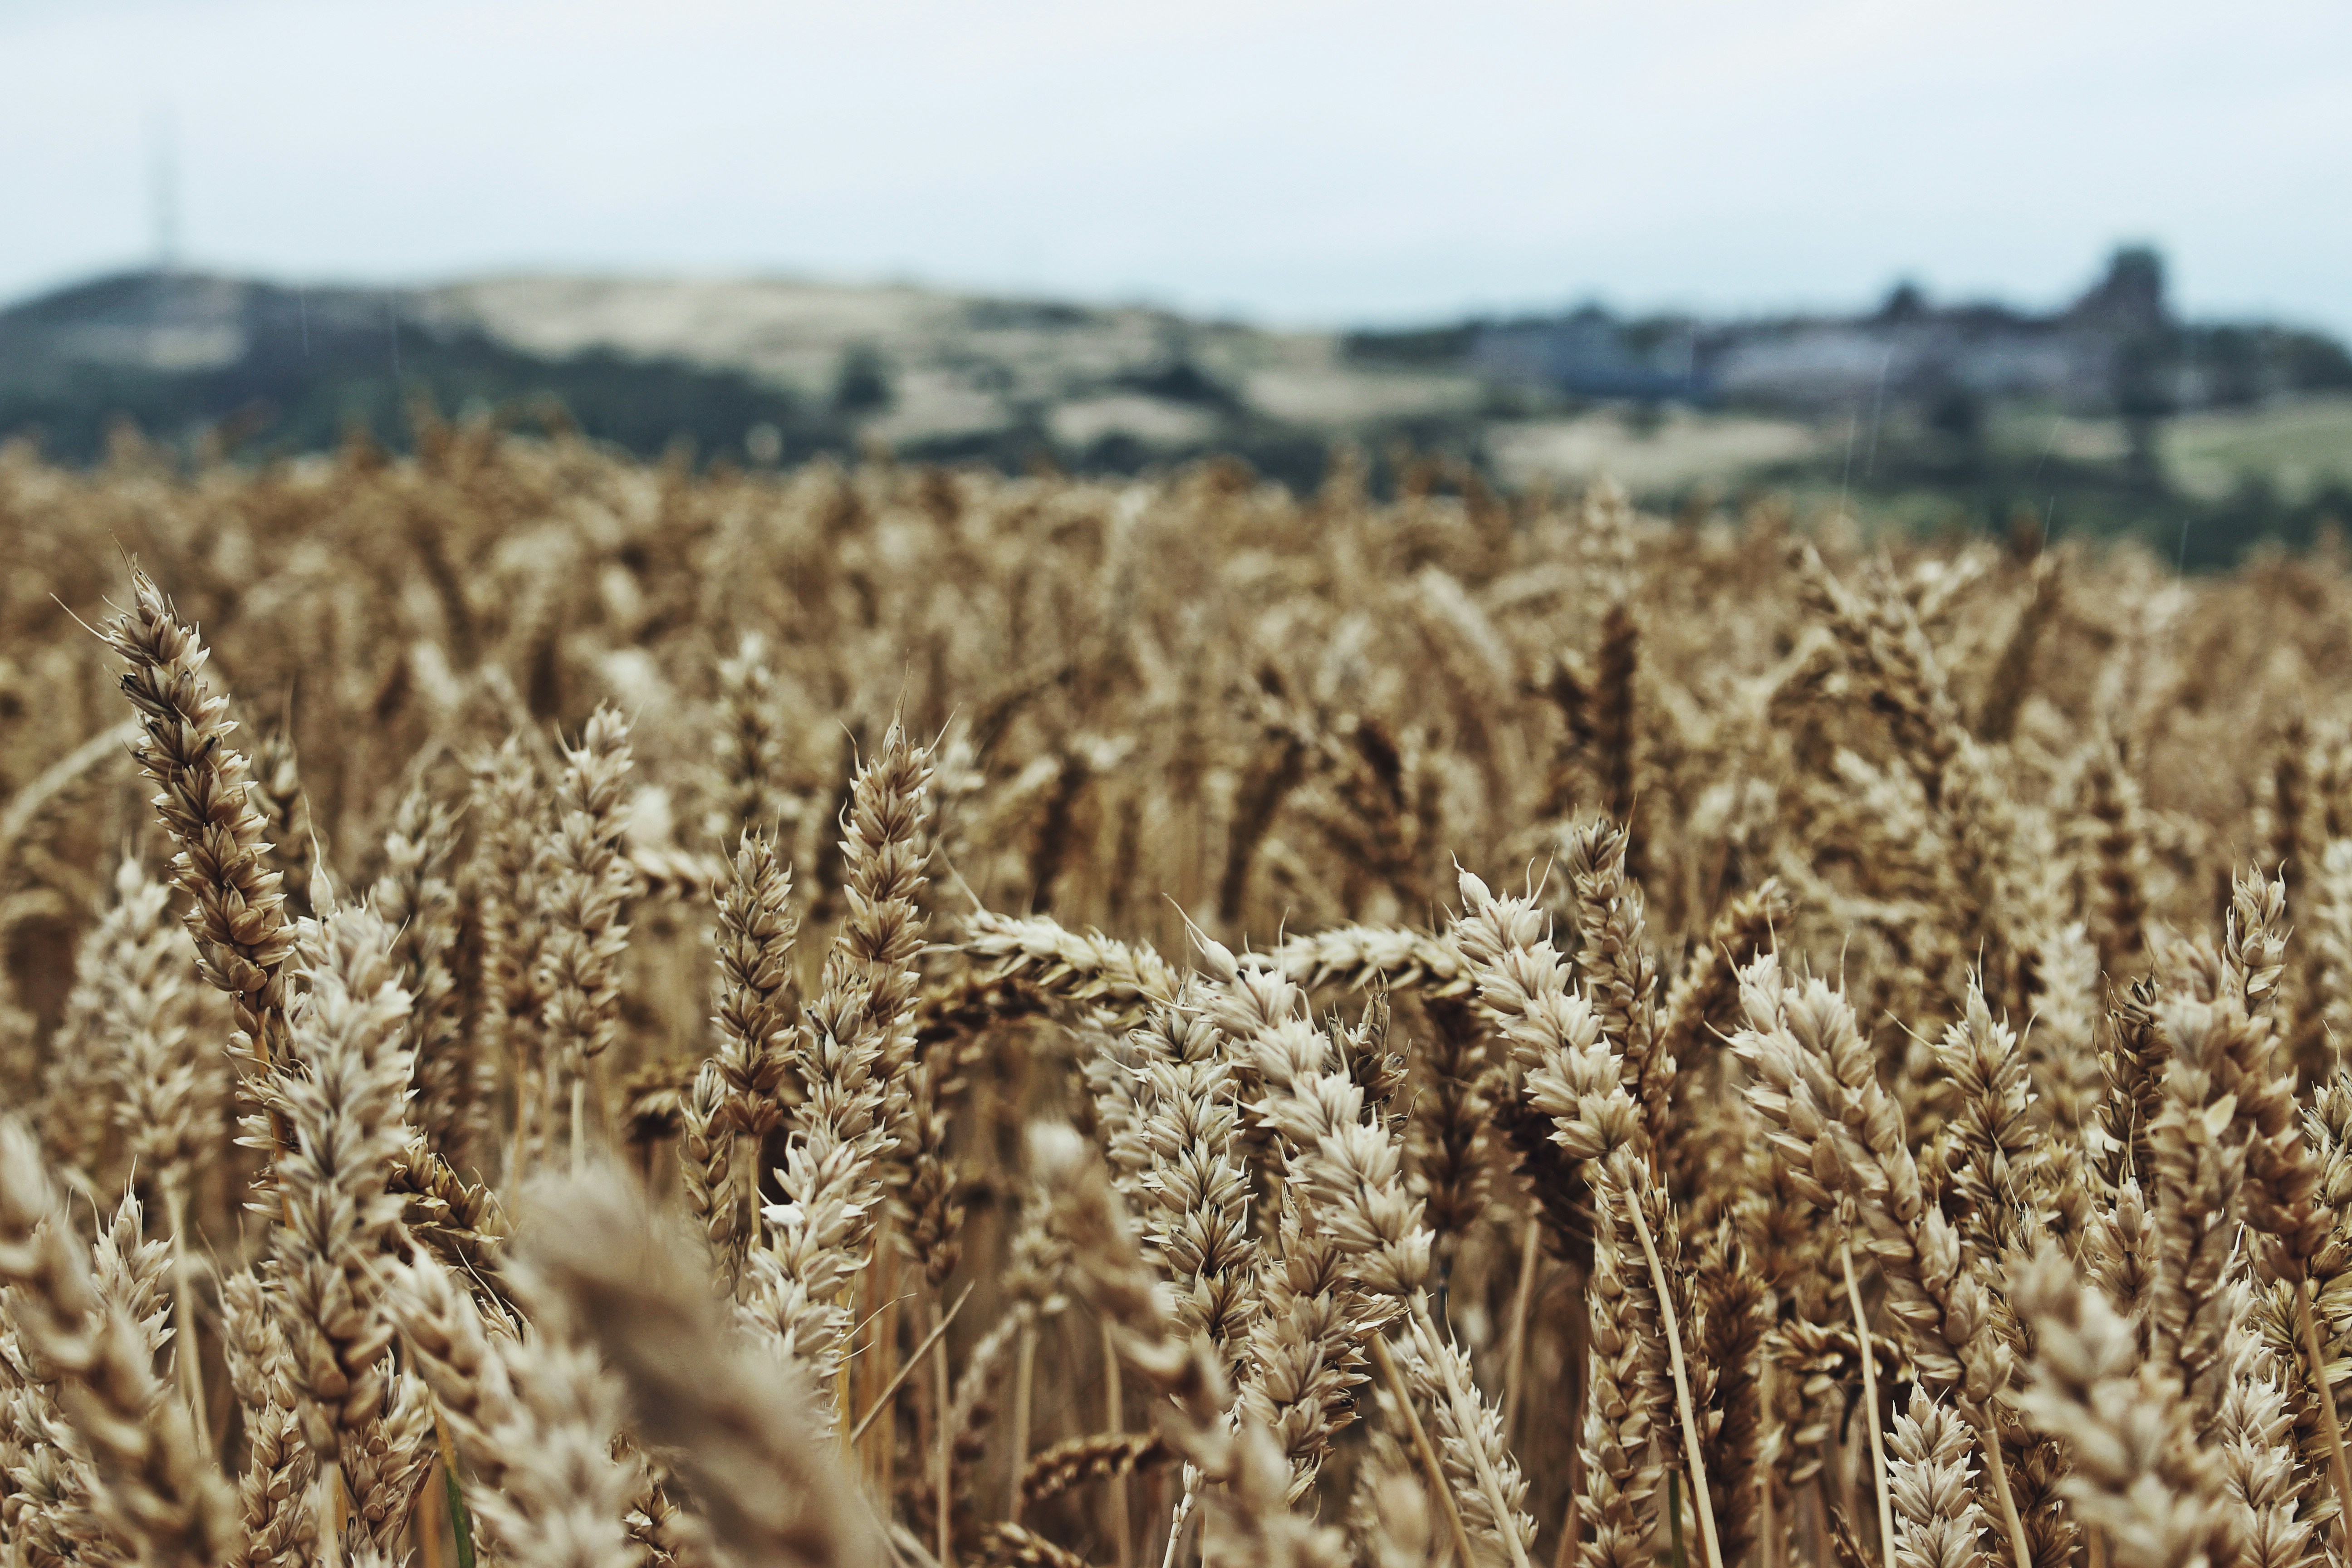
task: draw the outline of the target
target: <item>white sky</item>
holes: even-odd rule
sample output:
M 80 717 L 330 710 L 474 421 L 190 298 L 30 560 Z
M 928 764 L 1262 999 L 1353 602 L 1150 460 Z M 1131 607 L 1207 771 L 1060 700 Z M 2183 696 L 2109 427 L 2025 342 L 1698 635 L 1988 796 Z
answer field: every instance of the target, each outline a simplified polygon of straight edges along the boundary
M 1907 273 L 1936 292 L 2051 302 L 2080 288 L 2116 240 L 2151 238 L 2168 251 L 2178 294 L 2198 312 L 2272 312 L 2352 332 L 2352 7 L 2338 0 L 2183 5 L 2166 0 L 1760 0 L 1344 5 L 1316 0 L 992 0 L 987 4 L 751 5 L 731 0 L 0 0 L 0 300 L 152 255 L 152 126 L 171 123 L 188 263 L 310 279 L 426 280 L 488 270 L 771 271 L 1160 302 L 1288 324 L 1412 320 L 1599 297 L 1627 307 L 1858 304 Z

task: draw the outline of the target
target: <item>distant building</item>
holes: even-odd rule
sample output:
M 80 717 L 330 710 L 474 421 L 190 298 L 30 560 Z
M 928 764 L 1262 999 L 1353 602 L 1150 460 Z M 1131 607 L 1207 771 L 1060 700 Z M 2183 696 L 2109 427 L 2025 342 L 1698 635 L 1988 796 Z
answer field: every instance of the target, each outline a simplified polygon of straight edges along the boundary
M 1981 310 L 1926 310 L 1912 317 L 1763 323 L 1721 330 L 1708 343 L 1706 374 L 1719 395 L 1729 399 L 1815 407 L 1846 405 L 1884 395 L 1906 398 L 1952 387 L 1988 396 L 2053 398 L 2072 404 L 2097 401 L 2107 385 L 2114 349 L 2111 334 L 2074 330 L 2050 321 Z
M 1644 334 L 1594 306 L 1586 306 L 1562 318 L 1482 325 L 1472 339 L 1469 353 L 1472 369 L 1495 379 L 1545 384 L 1581 397 L 1705 401 L 1712 391 L 1698 372 L 1696 323 L 1683 323 L 1681 331 L 1654 329 Z
M 1935 306 L 1914 283 L 1901 283 L 1872 314 L 1850 317 L 1795 317 L 1706 324 L 1677 319 L 1633 321 L 1590 305 L 1560 317 L 1482 323 L 1470 338 L 1470 368 L 1499 379 L 1539 384 L 1579 396 L 1662 401 L 1738 402 L 1812 413 L 1881 399 L 1930 403 L 1959 397 L 2048 400 L 2089 413 L 2132 412 L 2155 404 L 2180 406 L 2224 396 L 2237 398 L 2303 384 L 2286 352 L 2309 337 L 2271 331 L 2252 356 L 2284 361 L 2268 374 L 2242 374 L 2229 384 L 2197 364 L 2197 334 L 2179 326 L 2168 308 L 2162 259 L 2150 248 L 2117 250 L 2099 280 L 2071 305 L 2052 314 L 2032 314 L 1994 305 Z

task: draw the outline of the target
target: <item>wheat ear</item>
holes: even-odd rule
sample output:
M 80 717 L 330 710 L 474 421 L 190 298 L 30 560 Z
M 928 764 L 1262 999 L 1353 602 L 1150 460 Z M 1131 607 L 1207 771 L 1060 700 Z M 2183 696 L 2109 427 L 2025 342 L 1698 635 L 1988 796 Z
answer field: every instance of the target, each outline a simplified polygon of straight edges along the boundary
M 826 1568 L 871 1561 L 879 1548 L 867 1523 L 853 1511 L 856 1490 L 820 1434 L 816 1392 L 792 1360 L 760 1354 L 753 1342 L 731 1332 L 704 1282 L 616 1173 L 594 1173 L 539 1192 L 532 1206 L 539 1221 L 523 1253 L 540 1289 L 567 1302 L 578 1332 L 620 1377 L 637 1433 L 674 1455 L 674 1468 L 693 1490 L 720 1546 L 748 1563 Z
M 1370 1299 L 1401 1304 L 1422 1350 L 1415 1366 L 1435 1365 L 1439 1377 L 1432 1392 L 1442 1401 L 1494 1533 L 1521 1568 L 1532 1526 L 1518 1508 L 1515 1468 L 1507 1483 L 1507 1456 L 1496 1452 L 1500 1432 L 1448 1354 L 1430 1317 L 1426 1293 L 1433 1237 L 1422 1222 L 1423 1204 L 1410 1194 L 1402 1180 L 1401 1142 L 1383 1117 L 1365 1118 L 1365 1090 L 1335 1061 L 1331 1037 L 1305 1020 L 1304 996 L 1261 960 L 1239 961 L 1214 941 L 1200 938 L 1204 971 L 1228 1001 L 1212 1012 L 1235 1020 L 1234 1046 L 1265 1085 L 1265 1098 L 1250 1108 L 1254 1116 L 1289 1142 L 1295 1197 L 1318 1239 Z
M 1266 1564 L 1268 1568 L 1335 1568 L 1343 1559 L 1338 1532 L 1295 1515 L 1287 1505 L 1292 1473 L 1283 1453 L 1244 1405 L 1237 1422 L 1229 1424 L 1223 1372 L 1203 1339 L 1185 1337 L 1161 1306 L 1156 1279 L 1143 1261 L 1104 1165 L 1072 1128 L 1040 1123 L 1030 1130 L 1031 1167 L 1054 1196 L 1058 1229 L 1070 1241 L 1074 1277 L 1082 1295 L 1113 1324 L 1120 1352 L 1161 1397 L 1157 1410 L 1167 1436 L 1209 1480 L 1223 1483 L 1223 1491 L 1208 1494 L 1212 1518 L 1226 1533 L 1217 1543 L 1219 1557 Z
M 1896 1416 L 1889 1445 L 1892 1458 L 1890 1485 L 1895 1521 L 1891 1550 L 1896 1568 L 1974 1568 L 1981 1560 L 1977 1542 L 1985 1522 L 1976 1501 L 1969 1460 L 1975 1440 L 1968 1424 L 1914 1387 L 1907 1412 Z
M 475 1507 L 485 1531 L 499 1546 L 501 1556 L 523 1568 L 635 1568 L 623 1518 L 635 1495 L 634 1478 L 611 1452 L 621 1418 L 621 1391 L 591 1348 L 556 1336 L 536 1325 L 520 1335 L 497 1341 L 492 1362 L 503 1395 L 495 1401 L 496 1417 L 471 1453 L 498 1455 L 499 1480 L 495 1488 L 477 1489 Z
M 236 1053 L 247 1067 L 248 1098 L 261 1100 L 262 1079 L 288 1055 L 286 969 L 295 945 L 279 873 L 267 868 L 267 821 L 248 798 L 249 763 L 228 741 L 236 725 L 227 716 L 229 698 L 213 690 L 202 673 L 211 656 L 195 630 L 183 625 L 148 574 L 133 568 L 133 604 L 109 622 L 103 637 L 130 667 L 121 684 L 138 712 L 142 733 L 132 751 L 146 774 L 160 786 L 155 808 L 179 850 L 173 863 L 173 882 L 194 900 L 187 918 L 205 977 L 230 999 L 237 1034 Z M 283 1147 L 291 1133 L 273 1112 L 265 1147 Z
M 1669 1278 L 1643 1207 L 1664 1194 L 1645 1162 L 1647 1119 L 1632 1092 L 1635 1077 L 1606 1031 L 1603 1013 L 1570 990 L 1568 966 L 1543 932 L 1543 919 L 1531 899 L 1498 900 L 1482 880 L 1465 872 L 1459 879 L 1464 911 L 1457 936 L 1478 980 L 1481 999 L 1496 1016 L 1525 1073 L 1527 1101 L 1553 1122 L 1552 1141 L 1583 1164 L 1612 1225 L 1622 1220 L 1640 1243 L 1654 1296 L 1683 1442 L 1683 1458 L 1709 1565 L 1723 1568 L 1696 1415 Z M 1621 894 L 1594 904 L 1617 934 L 1587 937 L 1595 969 L 1611 975 L 1622 1028 L 1645 1035 L 1653 1028 L 1645 986 L 1617 973 L 1634 960 L 1619 955 L 1627 933 Z M 1598 889 L 1602 880 L 1588 871 L 1584 886 Z M 1602 858 L 1622 864 L 1622 849 Z
M 1174 1450 L 1159 1433 L 1097 1433 L 1068 1439 L 1036 1456 L 1020 1469 L 1017 1482 L 1023 1501 L 1032 1504 L 1050 1500 L 1090 1479 L 1129 1477 L 1163 1466 L 1173 1458 Z
M 1114 1020 L 1134 1017 L 1149 1005 L 1174 1001 L 1180 979 L 1173 969 L 1148 946 L 1118 942 L 1097 931 L 1075 932 L 1045 916 L 1013 917 L 979 910 L 963 918 L 961 944 L 967 954 L 991 963 L 994 974 L 1020 979 L 1051 994 L 1081 1003 Z
M 236 1505 L 224 1480 L 199 1451 L 190 1411 L 166 1394 L 152 1373 L 153 1343 L 119 1302 L 107 1302 L 94 1287 L 89 1269 L 56 1206 L 37 1141 L 13 1118 L 0 1119 L 0 1280 L 14 1288 L 13 1314 L 20 1335 L 58 1373 L 64 1414 L 89 1448 L 99 1486 L 93 1503 L 100 1518 L 158 1568 L 213 1568 L 231 1552 Z
M 728 1088 L 723 1070 L 716 1061 L 705 1060 L 680 1104 L 679 1165 L 688 1206 L 707 1248 L 719 1293 L 730 1299 L 736 1295 L 741 1272 L 744 1222 L 735 1178 L 735 1138 L 726 1124 Z
M 2309 1560 L 2317 1522 L 2305 1515 L 2284 1385 L 2294 1373 L 2292 1363 L 2277 1364 L 2250 1319 L 2252 1302 L 2242 1302 L 2224 1346 L 2226 1385 L 2215 1422 L 2223 1480 L 2242 1561 L 2255 1568 L 2290 1568 Z
M 374 884 L 372 904 L 394 932 L 394 952 L 413 1002 L 409 1026 L 415 1059 L 414 1121 L 433 1148 L 456 1164 L 464 1165 L 487 1123 L 487 1110 L 496 1088 L 477 1050 L 478 1039 L 466 1029 L 453 967 L 464 932 L 457 891 L 445 874 L 459 837 L 457 814 L 436 803 L 421 784 L 404 793 L 383 842 L 385 868 Z
M 2083 1284 L 2062 1255 L 2047 1247 L 2011 1276 L 2011 1291 L 2020 1317 L 2035 1336 L 2032 1374 L 2018 1402 L 2026 1417 L 2044 1431 L 2072 1442 L 2075 1468 L 2061 1487 L 2084 1523 L 2107 1540 L 2115 1568 L 2174 1568 L 2218 1551 L 2225 1523 L 2219 1468 L 2196 1441 L 2192 1418 L 2167 1369 L 2141 1355 L 2137 1330 L 2116 1314 L 2100 1292 Z
M 727 1126 L 731 1132 L 755 1140 L 781 1121 L 785 1108 L 780 1097 L 789 1065 L 784 1041 L 797 1014 L 793 953 L 799 921 L 793 909 L 793 875 L 770 837 L 747 831 L 739 841 L 719 903 L 717 1026 L 720 1040 L 716 1053 L 728 1093 Z
M 701 1217 L 727 1293 L 735 1291 L 752 1229 L 742 1209 L 734 1173 L 739 1141 L 754 1148 L 785 1114 L 782 1090 L 792 1062 L 786 1045 L 797 1015 L 793 952 L 799 923 L 792 907 L 792 875 L 768 837 L 748 831 L 741 836 L 719 901 L 717 1008 L 718 1047 L 690 1095 L 680 1153 L 691 1201 Z
M 385 1171 L 409 1138 L 402 1118 L 414 1059 L 404 1031 L 410 1004 L 391 953 L 391 933 L 373 910 L 357 906 L 337 909 L 307 933 L 301 955 L 310 985 L 293 1016 L 292 1040 L 306 1072 L 281 1079 L 273 1101 L 298 1141 L 278 1161 L 284 1223 L 275 1231 L 278 1276 L 304 1433 L 324 1468 L 337 1465 L 352 1444 L 362 1458 L 392 1413 L 394 1394 L 387 1349 L 394 1331 L 383 1308 L 375 1262 L 399 1229 L 403 1201 L 387 1187 Z M 396 1532 L 406 1499 L 394 1499 L 381 1528 Z
M 232 1387 L 243 1411 L 247 1456 L 238 1489 L 245 1531 L 230 1568 L 288 1568 L 312 1561 L 317 1548 L 318 1521 L 303 1502 L 315 1471 L 315 1454 L 302 1439 L 289 1353 L 282 1328 L 273 1318 L 266 1288 L 250 1270 L 229 1276 L 223 1283 L 223 1349 Z
M 917 976 L 908 966 L 920 952 L 923 919 L 914 901 L 927 852 L 929 757 L 896 727 L 853 781 L 845 842 L 851 913 L 826 956 L 822 980 L 789 1040 L 788 1061 L 803 1088 L 784 1168 L 776 1174 L 788 1202 L 764 1207 L 769 1245 L 749 1256 L 744 1312 L 806 1362 L 821 1386 L 836 1382 L 854 1314 L 846 1295 L 873 1257 L 875 1226 L 885 1191 L 880 1162 L 893 1146 L 908 1100 L 902 1079 L 912 1046 L 910 1022 Z M 832 1421 L 845 1429 L 851 1415 L 841 1390 Z
M 1919 1167 L 1904 1139 L 1902 1110 L 1879 1083 L 1875 1060 L 1843 995 L 1818 980 L 1785 984 L 1775 955 L 1766 955 L 1743 974 L 1743 1005 L 1748 1022 L 1734 1041 L 1734 1051 L 1756 1071 L 1748 1100 L 1773 1131 L 1772 1142 L 1791 1184 L 1820 1208 L 1835 1210 L 1844 1203 L 1879 1263 L 1890 1309 L 1911 1333 L 1922 1379 L 1934 1391 L 1953 1386 L 1979 1436 L 1989 1477 L 2000 1500 L 2018 1568 L 2032 1568 L 2031 1552 L 2007 1483 L 1992 1403 L 2011 1382 L 2014 1357 L 1999 1327 L 2006 1308 L 1982 1278 L 1963 1239 L 1936 1205 L 1927 1201 Z M 1840 1184 L 1834 1195 L 1820 1177 Z
M 534 760 L 517 736 L 511 736 L 472 765 L 470 800 L 478 838 L 468 869 L 478 900 L 478 997 L 474 1022 L 475 1053 L 485 1061 L 504 1060 L 514 1103 L 504 1172 L 511 1183 L 527 1164 L 535 1133 L 532 1121 L 545 1065 L 541 1049 L 543 998 L 540 992 L 541 961 L 548 937 L 541 911 L 546 870 L 538 855 L 546 797 Z
M 710 837 L 724 845 L 753 831 L 773 832 L 790 801 L 782 786 L 787 751 L 774 675 L 765 661 L 768 643 L 759 633 L 748 631 L 740 638 L 735 655 L 720 658 L 717 672 L 719 695 L 712 743 L 710 805 L 706 825 Z
M 1224 1059 L 1223 1037 L 1196 1010 L 1199 997 L 1189 988 L 1172 1004 L 1153 1005 L 1133 1039 L 1147 1048 L 1136 1091 L 1140 1110 L 1134 1136 L 1148 1164 L 1135 1184 L 1145 1209 L 1146 1240 L 1178 1287 L 1175 1311 L 1188 1329 L 1205 1333 L 1231 1367 L 1260 1306 L 1255 1269 L 1258 1246 L 1251 1232 L 1252 1194 L 1248 1173 L 1236 1154 L 1242 1130 L 1235 1089 L 1238 1065 Z
M 564 770 L 554 795 L 555 822 L 541 853 L 547 868 L 540 913 L 548 938 L 540 960 L 538 989 L 544 996 L 544 1037 L 572 1078 L 572 1146 L 577 1158 L 583 1137 L 583 1089 L 593 1095 L 599 1131 L 610 1136 L 612 1110 L 603 1086 L 603 1058 L 617 1029 L 621 963 L 626 948 L 625 906 L 639 886 L 634 864 L 621 849 L 628 806 L 622 787 L 633 765 L 626 720 L 607 704 L 592 714 L 576 746 L 563 749 Z

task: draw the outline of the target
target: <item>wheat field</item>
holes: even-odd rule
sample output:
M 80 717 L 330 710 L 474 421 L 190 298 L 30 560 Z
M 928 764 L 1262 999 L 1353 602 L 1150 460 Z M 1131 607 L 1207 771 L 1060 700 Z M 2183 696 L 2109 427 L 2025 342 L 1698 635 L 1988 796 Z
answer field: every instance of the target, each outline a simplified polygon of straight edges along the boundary
M 427 423 L 415 451 L 184 470 L 131 442 L 89 473 L 0 451 L 0 1534 L 7 1564 L 604 1568 L 784 1564 L 1676 1568 L 2290 1568 L 2344 1561 L 2347 1473 L 2335 1397 L 2352 1373 L 2352 577 L 2332 547 L 2189 581 L 2137 547 L 1866 537 L 1843 518 L 1643 516 L 1619 494 L 1504 497 L 1433 461 L 1379 501 L 1349 465 L 1302 497 L 1223 463 L 1137 482 L 824 465 L 782 473 L 630 464 L 580 442 Z

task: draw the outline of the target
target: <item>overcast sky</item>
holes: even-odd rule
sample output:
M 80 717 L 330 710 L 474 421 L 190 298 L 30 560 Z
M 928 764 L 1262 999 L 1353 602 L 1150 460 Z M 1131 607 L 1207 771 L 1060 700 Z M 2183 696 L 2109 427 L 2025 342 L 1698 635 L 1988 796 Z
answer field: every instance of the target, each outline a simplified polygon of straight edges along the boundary
M 1600 298 L 1626 307 L 1850 305 L 1912 275 L 1935 292 L 2051 303 L 2079 289 L 2118 240 L 2158 242 L 2191 310 L 2275 313 L 2352 332 L 2352 6 L 2340 0 L 2229 4 L 1786 0 L 1380 5 L 1299 0 L 1003 0 L 961 5 L 563 0 L 0 0 L 0 300 L 154 256 L 153 149 L 173 147 L 185 262 L 302 279 L 428 280 L 492 270 L 798 273 L 1163 303 L 1284 323 L 1402 321 Z

